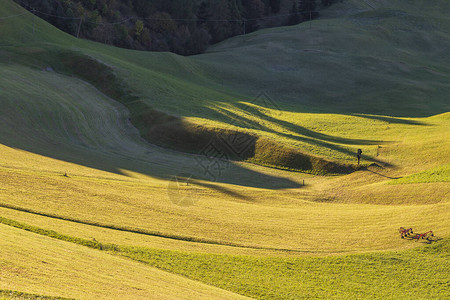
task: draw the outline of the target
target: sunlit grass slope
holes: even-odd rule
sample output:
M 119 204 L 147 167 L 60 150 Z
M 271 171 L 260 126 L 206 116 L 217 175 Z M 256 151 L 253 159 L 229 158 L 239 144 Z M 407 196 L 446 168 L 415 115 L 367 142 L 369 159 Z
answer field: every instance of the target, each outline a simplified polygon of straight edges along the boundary
M 37 225 L 47 222 L 47 226 L 66 228 L 71 235 L 78 230 L 73 221 L 95 227 L 87 227 L 85 235 L 100 239 L 95 228 L 106 229 L 120 229 L 178 241 L 187 241 L 271 250 L 295 250 L 301 253 L 320 254 L 375 250 L 388 250 L 412 247 L 418 243 L 406 243 L 398 237 L 397 230 L 399 226 L 413 226 L 419 230 L 436 230 L 441 237 L 449 235 L 448 183 L 431 183 L 431 191 L 427 188 L 428 184 L 403 190 L 397 185 L 387 185 L 382 182 L 372 183 L 369 174 L 357 173 L 369 183 L 350 178 L 345 179 L 304 176 L 307 186 L 296 189 L 273 190 L 219 183 L 207 185 L 200 182 L 180 187 L 177 191 L 179 197 L 190 196 L 198 202 L 194 207 L 176 206 L 169 197 L 167 180 L 124 170 L 128 177 L 54 160 L 9 148 L 2 147 L 3 157 L 15 159 L 0 168 L 0 204 L 9 209 L 1 210 L 3 214 L 25 221 L 32 218 Z M 411 197 L 410 191 L 417 192 L 421 189 L 430 192 L 436 199 L 420 198 L 420 192 Z M 35 214 L 73 222 L 61 223 L 33 217 Z M 25 167 L 13 166 L 14 160 L 25 162 Z M 298 175 L 279 173 L 298 181 Z M 343 198 L 333 199 L 338 190 L 342 192 Z M 363 205 L 358 202 L 386 204 L 392 205 Z M 352 204 L 328 203 L 333 201 L 352 202 Z M 17 209 L 28 213 L 24 215 L 13 213 Z
M 443 267 L 448 260 L 448 241 L 450 226 L 448 157 L 450 142 L 448 31 L 447 2 L 409 1 L 407 6 L 400 1 L 355 1 L 340 3 L 325 13 L 323 18 L 309 24 L 261 31 L 216 45 L 207 54 L 186 58 L 167 53 L 150 53 L 125 50 L 76 39 L 35 18 L 28 14 L 0 21 L 0 216 L 21 223 L 80 239 L 121 246 L 127 259 L 0 225 L 0 278 L 0 290 L 80 298 L 110 298 L 129 291 L 134 298 L 147 298 L 143 291 L 154 291 L 155 298 L 185 296 L 214 298 L 236 296 L 203 284 L 211 285 L 244 295 L 259 298 L 339 297 L 344 298 L 448 298 L 448 270 Z M 212 160 L 204 156 L 190 155 L 149 144 L 131 124 L 153 109 L 181 118 L 190 128 L 226 128 L 264 137 L 258 145 L 261 155 L 249 161 L 267 166 L 269 158 L 280 154 L 274 143 L 341 163 L 355 163 L 356 149 L 363 148 L 363 168 L 344 176 L 316 176 L 305 173 L 293 173 L 240 162 L 230 162 L 213 177 L 206 176 Z M 398 227 L 413 227 L 416 232 L 434 231 L 436 243 L 399 238 Z M 0 0 L 0 18 L 25 12 L 11 1 Z M 191 182 L 174 188 L 168 181 L 176 174 L 193 174 Z M 178 206 L 173 203 L 184 197 L 195 200 L 195 206 Z M 172 274 L 149 268 L 146 264 L 168 271 Z M 57 275 L 53 281 L 47 280 L 54 271 Z M 191 284 L 186 277 L 203 282 Z
M 349 15 L 339 18 L 323 18 L 308 24 L 266 30 L 243 37 L 236 37 L 211 48 L 210 53 L 191 58 L 186 58 L 166 53 L 149 53 L 123 50 L 72 38 L 62 33 L 40 20 L 35 19 L 35 31 L 33 35 L 30 15 L 3 21 L 2 32 L 4 39 L 1 57 L 40 68 L 60 65 L 61 55 L 86 55 L 108 65 L 141 103 L 167 113 L 182 117 L 188 121 L 208 127 L 218 127 L 242 130 L 317 156 L 341 162 L 352 162 L 356 149 L 364 148 L 367 160 L 377 161 L 377 148 L 400 140 L 404 134 L 417 131 L 421 122 L 410 117 L 422 117 L 450 111 L 448 102 L 450 64 L 448 56 L 450 22 L 443 9 L 435 8 L 449 6 L 445 0 L 434 3 L 425 10 L 425 0 L 404 5 L 399 1 L 378 1 L 371 7 L 363 1 L 350 1 L 330 9 L 338 12 L 344 4 Z M 2 0 L 6 3 L 2 12 L 6 15 L 24 12 L 8 1 Z M 142 105 L 128 104 L 133 117 L 142 113 Z M 273 151 L 268 143 L 260 143 L 255 150 L 261 153 Z M 263 154 L 250 161 L 262 164 L 272 165 Z M 405 125 L 399 130 L 386 131 L 390 124 Z M 270 99 L 254 99 L 264 91 Z
M 76 238 L 22 223 L 2 218 L 0 222 L 38 234 L 100 250 L 131 258 L 140 262 L 212 284 L 245 295 L 261 299 L 286 298 L 351 298 L 356 297 L 360 298 L 383 299 L 387 297 L 418 299 L 418 294 L 425 295 L 427 299 L 434 298 L 446 298 L 449 294 L 447 289 L 449 272 L 445 265 L 449 258 L 448 249 L 448 241 L 426 246 L 418 250 L 384 253 L 363 254 L 320 258 L 308 257 L 294 258 L 220 255 L 203 254 L 123 246 Z
M 242 298 L 237 295 L 178 276 L 125 259 L 92 250 L 65 242 L 61 242 L 0 224 L 0 231 L 2 235 L 0 257 L 1 274 L 0 289 L 15 290 L 36 294 L 60 296 L 81 299 L 133 299 L 149 297 L 163 299 L 183 298 L 187 299 L 198 298 L 209 299 L 213 298 L 232 299 Z
M 444 182 L 450 182 L 450 164 L 448 164 L 443 166 L 435 168 L 419 173 L 414 174 L 398 179 L 388 182 L 391 184 L 397 184 L 420 183 Z

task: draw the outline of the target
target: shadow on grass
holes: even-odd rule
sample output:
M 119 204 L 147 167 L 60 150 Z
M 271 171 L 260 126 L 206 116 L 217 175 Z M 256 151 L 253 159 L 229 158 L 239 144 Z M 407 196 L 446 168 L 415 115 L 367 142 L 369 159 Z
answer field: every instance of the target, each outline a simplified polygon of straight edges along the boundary
M 276 124 L 295 133 L 315 139 L 328 142 L 351 145 L 376 145 L 385 144 L 388 142 L 378 140 L 356 139 L 352 139 L 333 136 L 313 131 L 302 126 L 297 125 L 286 121 L 274 118 L 268 115 L 263 113 L 257 109 L 253 107 L 247 106 L 241 103 L 238 103 L 235 105 L 248 112 L 263 119 Z M 234 114 L 233 118 L 238 118 L 240 117 Z M 243 123 L 248 122 L 246 119 Z M 291 137 L 294 138 L 294 136 Z
M 396 124 L 412 125 L 421 126 L 432 126 L 423 122 L 413 120 L 409 120 L 400 118 L 384 116 L 372 115 L 355 113 L 351 115 L 357 116 L 363 118 L 382 121 L 389 123 Z
M 248 201 L 252 201 L 253 203 L 253 199 L 236 191 L 214 183 L 215 182 L 206 183 L 208 182 L 201 182 L 197 180 L 192 180 L 192 184 L 211 189 L 219 192 L 225 195 L 227 195 L 241 200 Z
M 129 176 L 124 170 L 138 173 L 160 179 L 169 180 L 178 173 L 183 172 L 191 174 L 193 180 L 202 180 L 201 185 L 225 194 L 241 198 L 245 200 L 245 196 L 234 192 L 226 188 L 220 186 L 220 183 L 232 184 L 239 186 L 272 189 L 301 188 L 301 184 L 287 178 L 264 174 L 229 161 L 229 168 L 209 184 L 204 182 L 208 180 L 204 170 L 196 161 L 203 160 L 208 163 L 208 158 L 197 155 L 195 160 L 193 155 L 183 153 L 157 147 L 149 144 L 149 152 L 145 158 L 135 158 L 132 153 L 115 154 L 97 151 L 82 147 L 78 145 L 74 146 L 69 144 L 65 145 L 61 144 L 55 145 L 50 143 L 46 145 L 29 139 L 21 142 L 6 138 L 0 133 L 0 144 L 13 148 L 86 167 L 121 175 Z M 60 170 L 49 170 L 51 171 L 60 172 L 63 177 L 67 170 L 62 169 Z M 70 181 L 71 174 L 69 172 L 67 176 Z
M 443 240 L 443 238 L 437 237 L 436 236 L 428 238 L 422 239 L 415 239 L 414 236 L 410 236 L 403 238 L 407 240 L 419 242 L 423 244 L 430 244 Z
M 426 239 L 422 241 L 422 242 L 426 244 L 430 244 L 443 240 L 443 238 L 436 237 L 431 239 Z
M 161 179 L 169 179 L 176 174 L 189 172 L 194 179 L 205 179 L 205 174 L 209 171 L 211 160 L 207 155 L 191 155 L 165 149 L 147 144 L 149 155 L 141 156 L 142 149 L 141 144 L 139 151 L 129 151 L 120 145 L 114 144 L 118 149 L 100 145 L 96 149 L 91 147 L 78 132 L 79 128 L 69 120 L 64 123 L 65 138 L 55 143 L 55 137 L 40 131 L 38 124 L 27 125 L 30 128 L 22 128 L 23 137 L 17 135 L 15 125 L 10 124 L 11 136 L 0 136 L 0 143 L 16 148 L 76 164 L 119 174 L 123 174 L 122 169 L 132 171 Z M 29 63 L 33 67 L 49 65 L 58 73 L 76 77 L 92 85 L 106 95 L 120 102 L 128 108 L 131 114 L 130 120 L 140 130 L 140 134 L 152 143 L 181 151 L 195 154 L 200 152 L 211 143 L 212 138 L 217 138 L 217 131 L 201 128 L 182 119 L 159 112 L 145 105 L 128 85 L 122 79 L 117 77 L 112 68 L 89 56 L 69 51 L 43 52 L 34 56 Z M 272 189 L 295 188 L 301 187 L 298 183 L 290 179 L 264 174 L 236 163 L 230 162 L 230 167 L 227 172 L 212 181 L 237 185 Z M 256 156 L 256 138 L 250 135 L 221 130 L 220 134 L 232 138 L 244 137 L 250 145 L 241 152 L 238 146 L 239 140 L 232 139 L 224 148 L 231 145 L 232 150 L 238 149 L 238 160 L 244 160 Z M 313 161 L 319 159 L 300 154 L 288 162 L 294 161 L 299 170 L 310 170 Z M 282 145 L 273 143 L 269 156 L 281 152 Z M 40 118 L 45 123 L 52 118 L 52 113 L 45 112 Z M 20 119 L 22 112 L 18 112 L 13 124 Z M 266 159 L 266 153 L 261 153 L 260 159 Z M 256 124 L 247 124 L 247 126 L 256 126 Z M 131 143 L 130 148 L 137 146 Z M 321 165 L 331 165 L 326 162 Z M 127 141 L 122 144 L 128 146 Z M 212 184 L 211 188 L 218 187 Z
M 391 142 L 372 140 L 349 139 L 336 137 L 312 131 L 301 126 L 295 125 L 285 121 L 279 120 L 262 113 L 255 108 L 247 109 L 247 111 L 261 118 L 279 125 L 285 128 L 293 131 L 304 136 L 298 136 L 291 134 L 279 132 L 267 127 L 247 118 L 228 111 L 221 112 L 222 114 L 229 118 L 233 118 L 234 125 L 246 128 L 257 129 L 268 132 L 294 140 L 307 143 L 311 145 L 317 146 L 333 150 L 351 157 L 354 156 L 356 161 L 356 153 L 346 148 L 332 143 L 336 143 L 352 145 L 377 145 L 391 143 Z M 368 157 L 363 155 L 362 159 L 368 161 L 374 162 L 387 167 L 394 167 L 394 165 L 372 157 Z
M 364 170 L 380 176 L 390 179 L 399 179 L 403 177 L 391 177 L 380 173 L 369 169 L 370 168 L 365 167 L 367 168 L 362 168 L 362 170 Z
M 151 177 L 168 180 L 178 173 L 190 173 L 194 179 L 205 180 L 207 171 L 204 166 L 210 167 L 211 160 L 205 155 L 193 155 L 163 148 L 147 143 L 135 133 L 133 127 L 132 137 L 128 131 L 126 136 L 112 128 L 104 132 L 99 132 L 100 135 L 117 135 L 121 137 L 120 141 L 115 141 L 108 145 L 102 145 L 100 141 L 91 141 L 83 136 L 82 131 L 71 114 L 75 108 L 68 106 L 69 113 L 58 115 L 50 109 L 41 111 L 32 111 L 34 106 L 27 107 L 28 103 L 18 100 L 13 104 L 0 106 L 0 144 L 40 155 L 86 167 L 123 175 L 127 175 L 123 170 L 140 173 Z M 125 84 L 121 79 L 117 78 L 113 69 L 90 57 L 68 51 L 45 52 L 32 56 L 22 56 L 27 62 L 17 62 L 33 69 L 42 70 L 42 66 L 52 66 L 57 73 L 76 77 L 90 84 L 109 97 L 121 103 L 129 108 L 131 121 L 138 119 L 140 113 L 149 108 L 138 105 L 134 91 Z M 240 164 L 229 162 L 229 169 L 216 177 L 212 182 L 232 184 L 242 186 L 273 189 L 297 188 L 301 185 L 290 179 L 264 174 Z M 58 136 L 53 136 L 49 129 L 62 122 L 52 122 L 56 118 L 63 119 L 63 128 L 58 128 L 59 132 L 63 133 Z M 160 113 L 161 117 L 170 120 L 171 116 Z M 124 126 L 129 129 L 127 124 L 118 124 L 117 129 L 122 130 L 120 126 Z M 65 175 L 66 170 L 51 170 Z M 225 192 L 217 187 L 216 183 L 209 187 Z M 180 135 L 174 138 L 179 140 L 184 136 Z M 166 137 L 170 132 L 163 132 Z M 50 105 L 47 100 L 44 105 Z M 30 111 L 28 117 L 26 108 Z

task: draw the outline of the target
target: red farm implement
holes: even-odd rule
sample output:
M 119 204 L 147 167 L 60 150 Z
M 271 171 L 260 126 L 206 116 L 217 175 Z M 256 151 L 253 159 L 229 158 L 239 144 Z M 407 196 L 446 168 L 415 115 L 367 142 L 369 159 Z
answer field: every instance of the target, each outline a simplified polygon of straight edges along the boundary
M 413 229 L 411 228 L 406 228 L 408 229 L 401 227 L 400 226 L 399 232 L 401 235 L 402 240 L 403 238 L 408 236 L 413 233 Z
M 430 231 L 420 234 L 416 234 L 416 235 L 412 237 L 417 241 L 420 239 L 424 239 L 426 238 L 427 240 L 431 240 L 431 237 L 434 237 L 434 235 L 432 231 Z

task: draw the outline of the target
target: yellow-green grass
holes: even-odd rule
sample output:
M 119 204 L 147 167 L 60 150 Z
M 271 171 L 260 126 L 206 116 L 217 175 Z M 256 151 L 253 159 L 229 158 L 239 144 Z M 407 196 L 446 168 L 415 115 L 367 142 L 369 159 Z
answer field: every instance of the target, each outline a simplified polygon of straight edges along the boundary
M 448 81 L 445 76 L 449 71 L 444 49 L 449 42 L 445 35 L 450 23 L 447 17 L 434 7 L 448 5 L 443 0 L 427 9 L 427 19 L 421 19 L 423 2 L 417 1 L 412 5 L 406 6 L 397 1 L 385 1 L 377 3 L 378 10 L 373 11 L 362 1 L 345 4 L 353 9 L 369 9 L 368 16 L 357 14 L 352 18 L 322 19 L 315 21 L 311 32 L 306 30 L 309 24 L 261 31 L 244 38 L 239 37 L 213 47 L 208 54 L 187 58 L 165 53 L 150 53 L 122 50 L 72 38 L 63 34 L 37 18 L 35 35 L 29 33 L 31 15 L 4 21 L 3 34 L 12 40 L 2 50 L 3 59 L 42 68 L 51 65 L 59 65 L 60 54 L 86 55 L 108 65 L 141 101 L 155 108 L 205 125 L 234 128 L 259 134 L 309 153 L 333 160 L 353 162 L 356 149 L 363 148 L 366 159 L 371 162 L 385 159 L 377 156 L 379 147 L 402 141 L 404 135 L 418 131 L 423 134 L 412 134 L 420 140 L 427 130 L 419 130 L 423 120 L 399 117 L 427 116 L 448 111 Z M 252 104 L 252 99 L 263 89 L 272 97 L 276 107 L 267 102 Z M 5 4 L 2 12 L 6 15 L 24 12 L 7 1 L 3 0 Z M 416 26 L 408 38 L 399 38 L 412 22 Z M 379 18 L 375 25 L 361 26 L 358 22 Z M 431 56 L 429 50 L 417 46 L 420 41 L 436 50 Z M 274 70 L 272 65 L 289 66 L 293 71 Z M 436 22 L 440 25 L 437 30 L 426 30 Z M 437 133 L 449 123 L 430 130 Z M 13 31 L 16 24 L 25 28 Z M 21 38 L 25 33 L 27 43 L 22 43 Z M 379 33 L 381 27 L 387 32 L 383 35 Z M 358 45 L 358 54 L 352 49 Z M 133 115 L 140 113 L 131 109 Z M 264 161 L 254 160 L 263 165 Z M 425 33 L 429 38 L 424 41 Z
M 106 171 L 119 173 L 125 169 L 159 178 L 168 179 L 178 173 L 193 173 L 199 178 L 205 178 L 205 169 L 199 165 L 208 165 L 209 158 L 189 156 L 150 145 L 143 140 L 135 128 L 128 122 L 129 114 L 126 108 L 103 95 L 87 83 L 54 73 L 34 70 L 21 66 L 3 64 L 0 70 L 2 77 L 0 95 L 2 95 L 2 105 L 0 109 L 4 126 L 0 127 L 0 142 L 7 146 L 26 150 L 43 155 Z M 262 174 L 236 164 L 231 164 L 230 169 L 241 174 L 239 179 L 232 175 L 223 174 L 220 180 L 225 182 L 253 186 L 270 185 L 274 188 L 294 187 L 295 183 L 284 179 Z M 21 163 L 13 162 L 16 167 Z M 14 126 L 14 131 L 9 130 Z
M 0 290 L 0 299 L 3 300 L 8 300 L 12 299 L 17 300 L 70 300 L 68 299 L 73 300 L 73 298 L 55 297 L 47 296 L 43 295 L 33 294 L 15 291 L 7 290 Z
M 374 299 L 398 298 L 415 299 L 437 299 L 449 297 L 448 287 L 450 274 L 447 266 L 449 258 L 448 242 L 426 247 L 420 250 L 387 253 L 319 258 L 297 258 L 293 259 L 279 258 L 244 257 L 233 257 L 222 255 L 210 255 L 190 253 L 172 253 L 165 251 L 147 251 L 143 249 L 124 249 L 125 255 L 145 262 L 152 265 L 179 273 L 191 278 L 203 281 L 245 295 L 261 299 L 305 299 L 318 298 L 327 299 L 334 298 L 347 299 L 351 298 Z
M 14 290 L 28 293 L 59 296 L 81 299 L 141 299 L 150 297 L 162 299 L 184 298 L 188 299 L 197 298 L 209 299 L 213 298 L 234 299 L 240 296 L 156 269 L 148 267 L 142 264 L 77 245 L 52 239 L 0 224 L 0 229 L 2 236 L 0 243 L 2 251 L 0 253 L 1 273 L 0 289 Z
M 348 1 L 329 11 L 331 15 L 348 8 L 348 17 L 313 21 L 310 32 L 307 24 L 263 31 L 229 40 L 214 47 L 207 54 L 188 58 L 166 53 L 147 53 L 114 48 L 69 37 L 36 17 L 34 34 L 30 14 L 0 22 L 0 216 L 69 236 L 109 244 L 120 245 L 122 254 L 153 266 L 241 294 L 259 298 L 299 298 L 303 297 L 342 298 L 446 298 L 449 274 L 444 267 L 448 259 L 448 242 L 450 223 L 448 169 L 450 145 L 448 35 L 449 17 L 442 13 L 448 2 L 440 0 L 427 9 L 421 6 L 430 2 L 417 0 L 407 7 L 399 1 L 376 1 L 382 9 L 373 11 L 362 1 Z M 70 70 L 62 68 L 60 58 L 73 56 L 99 60 L 110 68 L 130 98 L 137 97 L 147 105 L 204 126 L 237 129 L 334 161 L 355 163 L 356 149 L 363 149 L 362 169 L 346 176 L 316 176 L 265 168 L 247 163 L 232 163 L 211 182 L 201 164 L 209 161 L 207 157 L 194 156 L 156 147 L 144 141 L 127 120 L 140 112 L 138 108 L 128 105 L 129 110 L 103 94 L 101 84 L 95 87 L 74 77 Z M 21 243 L 35 247 L 49 242 L 55 253 L 71 251 L 104 262 L 106 268 L 151 272 L 155 270 L 90 249 L 73 250 L 73 245 L 19 232 L 1 225 L 1 230 L 7 237 L 18 236 L 24 240 L 8 243 L 23 250 L 18 254 L 26 256 L 28 252 Z M 31 281 L 24 273 L 13 278 L 2 289 L 35 294 L 93 298 L 100 284 L 97 280 L 85 290 L 74 287 L 63 294 L 53 286 L 43 287 L 42 282 L 50 267 L 34 261 L 38 254 L 32 254 L 27 261 L 28 267 L 39 266 Z M 423 243 L 400 239 L 397 231 L 400 226 L 413 227 L 416 232 L 432 231 L 443 240 L 424 247 Z M 88 265 L 86 259 L 80 258 L 86 272 L 66 264 L 65 273 L 76 272 L 75 282 L 80 288 L 91 273 L 98 274 L 101 263 Z M 169 180 L 178 173 L 192 173 L 194 177 L 190 184 L 171 191 Z M 18 6 L 7 0 L 0 0 L 0 16 L 24 12 Z M 192 197 L 197 204 L 189 207 L 176 206 L 174 197 Z M 266 90 L 273 101 L 252 101 L 261 90 Z M 115 273 L 111 280 L 115 284 L 127 275 Z M 48 66 L 66 74 L 42 70 Z M 441 25 L 438 29 L 425 29 L 437 22 Z M 361 15 L 355 9 L 365 9 Z
M 192 251 L 198 252 L 280 256 L 289 255 L 330 255 L 334 254 L 411 248 L 421 245 L 417 243 L 409 243 L 401 240 L 397 230 L 401 226 L 412 226 L 419 232 L 433 230 L 440 237 L 448 236 L 447 222 L 448 213 L 439 213 L 439 211 L 448 210 L 448 205 L 438 205 L 432 208 L 423 206 L 412 209 L 391 209 L 387 208 L 364 214 L 361 210 L 373 209 L 373 207 L 362 207 L 355 213 L 350 212 L 344 213 L 345 207 L 333 206 L 328 209 L 340 209 L 339 213 L 331 214 L 329 210 L 313 208 L 308 212 L 317 216 L 305 218 L 301 221 L 293 219 L 284 226 L 291 231 L 271 227 L 248 230 L 248 235 L 254 235 L 259 241 L 237 239 L 236 234 L 214 239 L 208 235 L 201 235 L 194 232 L 169 230 L 156 233 L 145 227 L 128 227 L 129 231 L 124 231 L 120 223 L 101 223 L 89 220 L 64 220 L 4 208 L 0 209 L 2 216 L 41 227 L 47 228 L 69 235 L 74 235 L 89 239 L 107 243 L 116 243 L 124 245 L 132 245 L 173 250 Z M 393 215 L 388 218 L 378 217 L 381 221 L 379 225 L 373 223 L 375 213 L 389 215 Z M 208 222 L 204 222 L 204 230 L 212 231 L 212 226 Z M 186 222 L 183 226 L 189 229 L 193 226 L 192 222 Z M 227 232 L 240 224 L 236 224 L 233 228 L 224 227 L 222 231 Z M 336 215 L 342 219 L 346 218 L 346 222 L 337 220 Z M 387 225 L 388 222 L 398 222 L 393 225 Z M 281 237 L 274 238 L 275 233 Z M 356 218 L 363 219 L 355 222 Z M 175 218 L 172 222 L 179 222 Z M 69 216 L 60 216 L 69 219 Z M 410 216 L 404 217 L 405 213 Z M 434 216 L 435 220 L 430 221 Z M 142 233 L 137 233 L 137 229 Z M 282 237 L 285 241 L 281 242 Z
M 107 151 L 115 155 L 119 152 L 125 159 L 131 157 L 156 161 L 155 157 L 145 157 L 148 152 L 158 152 L 158 161 L 160 166 L 162 161 L 171 169 L 180 165 L 174 155 L 169 155 L 166 151 L 148 150 L 149 145 L 142 141 L 126 121 L 128 114 L 125 110 L 83 82 L 49 72 L 34 71 L 25 67 L 4 65 L 2 69 L 3 121 L 10 126 L 15 126 L 16 133 L 12 134 L 8 127 L 3 127 L 4 132 L 3 141 L 11 146 L 18 147 L 54 157 L 90 165 L 97 168 L 107 168 L 107 163 L 101 164 L 97 158 L 89 159 L 93 154 Z M 357 148 L 363 148 L 363 163 L 374 161 L 382 165 L 395 166 L 394 175 L 405 175 L 448 163 L 447 153 L 450 146 L 448 113 L 425 119 L 404 119 L 366 115 L 362 116 L 296 113 L 284 112 L 284 126 L 273 127 L 274 135 L 260 130 L 254 132 L 307 151 L 313 154 L 338 160 L 353 160 Z M 55 149 L 68 144 L 76 147 L 80 152 L 85 150 L 89 153 L 75 160 L 74 155 L 63 155 L 67 152 Z M 185 162 L 179 173 L 193 169 L 195 161 L 188 166 Z M 354 144 L 349 148 L 338 146 L 339 141 Z M 159 170 L 152 175 L 160 176 L 171 172 Z M 266 109 L 268 115 L 277 115 L 276 111 Z M 306 138 L 308 134 L 314 134 L 318 139 Z M 335 140 L 336 143 L 319 141 L 321 139 Z M 129 167 L 129 162 L 121 162 L 125 167 Z M 275 133 L 282 133 L 284 137 L 277 137 Z M 314 132 L 306 128 L 313 126 Z M 167 156 L 164 160 L 161 155 Z
M 448 164 L 443 166 L 431 169 L 420 173 L 414 174 L 401 178 L 388 182 L 391 184 L 401 184 L 422 183 L 445 182 L 450 182 L 450 164 Z
M 179 207 L 168 198 L 168 181 L 146 177 L 136 178 L 114 175 L 103 179 L 101 171 L 96 179 L 94 169 L 89 177 L 78 175 L 76 170 L 68 170 L 69 178 L 61 173 L 1 168 L 0 199 L 1 204 L 46 215 L 110 227 L 121 227 L 142 230 L 149 234 L 160 235 L 185 240 L 192 239 L 216 243 L 268 248 L 289 249 L 321 253 L 335 253 L 350 251 L 397 249 L 408 245 L 399 240 L 396 232 L 399 226 L 413 226 L 421 230 L 435 229 L 442 236 L 448 236 L 448 198 L 440 199 L 431 205 L 410 205 L 421 202 L 412 198 L 407 205 L 393 205 L 389 206 L 329 203 L 333 194 L 324 189 L 338 181 L 342 186 L 343 178 L 316 178 L 310 175 L 305 179 L 308 186 L 293 190 L 270 191 L 260 188 L 246 188 L 241 186 L 218 184 L 212 187 L 195 184 L 180 187 L 180 196 L 190 194 L 198 203 L 193 207 Z M 353 198 L 357 200 L 357 186 L 340 187 L 348 194 L 354 192 Z M 40 165 L 45 165 L 46 157 L 39 157 Z M 383 237 L 379 239 L 371 238 L 378 232 Z M 79 166 L 80 172 L 87 172 L 86 168 Z M 386 199 L 384 203 L 390 203 L 391 199 Z M 361 173 L 361 177 L 371 176 Z
M 5 76 L 2 82 L 7 100 L 2 107 L 4 119 L 16 129 L 13 134 L 9 127 L 2 127 L 5 140 L 9 145 L 74 162 L 67 163 L 7 147 L 2 146 L 2 203 L 63 217 L 71 217 L 83 221 L 142 229 L 150 232 L 269 248 L 297 248 L 308 251 L 317 247 L 317 242 L 324 246 L 316 252 L 324 251 L 329 253 L 355 250 L 353 245 L 364 239 L 359 249 L 371 250 L 392 249 L 399 246 L 391 234 L 393 227 L 384 227 L 390 238 L 388 243 L 368 239 L 383 224 L 397 224 L 394 228 L 407 224 L 435 226 L 444 229 L 448 215 L 440 206 L 422 206 L 386 208 L 358 206 L 314 204 L 310 201 L 391 204 L 412 204 L 443 203 L 444 208 L 448 199 L 448 190 L 446 184 L 420 185 L 403 189 L 383 184 L 386 179 L 406 170 L 380 170 L 374 167 L 345 177 L 316 177 L 265 169 L 245 164 L 233 164 L 222 180 L 233 184 L 210 183 L 202 182 L 180 189 L 180 195 L 191 194 L 200 204 L 191 209 L 176 206 L 167 198 L 169 176 L 182 172 L 201 172 L 196 159 L 148 145 L 126 127 L 126 111 L 115 104 L 83 82 L 48 72 L 34 71 L 24 67 L 11 66 L 0 69 Z M 422 121 L 427 125 L 391 124 L 396 136 L 403 136 L 402 145 L 384 146 L 379 151 L 379 156 L 386 156 L 386 160 L 414 171 L 426 166 L 432 166 L 446 160 L 448 113 Z M 347 127 L 370 132 L 370 125 L 357 123 Z M 347 245 L 335 242 L 345 235 L 351 237 Z M 285 183 L 297 183 L 298 190 L 280 190 L 280 187 L 296 187 Z M 305 235 L 312 235 L 304 247 L 298 245 Z M 275 180 L 280 180 L 280 186 L 273 191 L 268 190 Z M 361 237 L 360 228 L 363 222 L 368 225 Z M 54 107 L 60 108 L 56 119 L 50 115 L 55 112 Z M 323 121 L 320 128 L 335 128 Z M 28 89 L 22 91 L 19 85 L 27 82 Z M 312 124 L 319 120 L 310 114 Z M 328 235 L 330 231 L 339 231 L 337 235 Z M 333 116 L 329 115 L 323 119 L 330 119 L 333 125 Z M 425 158 L 419 161 L 415 158 L 417 154 Z M 307 187 L 299 186 L 305 178 Z M 39 89 L 47 91 L 45 95 L 39 94 Z M 25 102 L 18 107 L 16 99 Z M 408 130 L 408 126 L 415 126 L 417 130 Z M 242 188 L 244 184 L 258 188 Z M 121 118 L 121 122 L 115 121 L 114 116 Z M 345 224 L 342 218 L 349 218 Z M 373 120 L 382 123 L 387 121 Z
M 124 231 L 115 230 L 110 228 L 96 226 L 79 223 L 27 213 L 11 209 L 0 208 L 2 217 L 33 226 L 55 231 L 68 236 L 76 236 L 87 240 L 100 242 L 106 244 L 117 244 L 125 246 L 135 246 L 155 249 L 174 250 L 189 252 L 240 255 L 283 256 L 290 255 L 294 256 L 311 253 L 298 251 L 282 251 L 259 249 L 230 246 L 187 241 L 179 239 L 173 239 Z
M 378 299 L 404 297 L 414 299 L 423 297 L 427 299 L 448 297 L 449 269 L 445 266 L 449 258 L 448 241 L 440 241 L 434 237 L 431 245 L 415 250 L 318 258 L 307 257 L 297 258 L 284 258 L 201 254 L 193 252 L 185 252 L 122 246 L 110 244 L 102 244 L 96 241 L 85 240 L 64 235 L 25 224 L 2 218 L 1 222 L 11 226 L 54 238 L 128 257 L 143 263 L 176 273 L 245 295 L 262 299 L 285 298 L 352 298 L 352 297 Z

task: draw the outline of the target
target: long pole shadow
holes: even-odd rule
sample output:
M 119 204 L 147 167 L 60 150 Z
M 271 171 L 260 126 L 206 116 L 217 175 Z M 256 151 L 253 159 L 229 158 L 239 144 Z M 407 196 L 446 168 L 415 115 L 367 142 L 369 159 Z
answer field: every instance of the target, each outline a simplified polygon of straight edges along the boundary
M 380 173 L 369 169 L 370 168 L 364 168 L 364 170 L 380 176 L 390 179 L 399 179 L 403 177 L 391 177 Z

